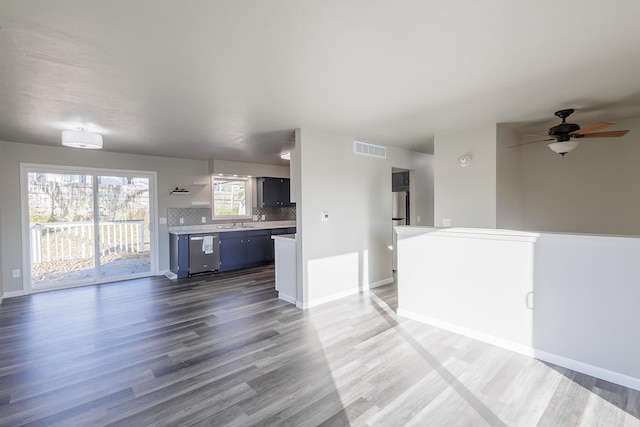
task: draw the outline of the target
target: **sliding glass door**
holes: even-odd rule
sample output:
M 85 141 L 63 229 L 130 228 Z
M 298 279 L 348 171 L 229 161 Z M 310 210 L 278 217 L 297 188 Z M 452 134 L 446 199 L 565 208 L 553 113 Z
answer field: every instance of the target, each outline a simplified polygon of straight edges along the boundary
M 150 230 L 150 203 L 149 194 L 150 182 L 149 178 L 131 175 L 125 176 L 103 176 L 98 176 L 98 223 L 99 263 L 100 278 L 111 278 L 151 273 Z
M 121 173 L 117 171 L 91 170 L 75 171 L 71 169 L 31 165 L 24 167 L 28 213 L 30 288 L 34 290 L 48 289 L 153 275 L 154 244 L 151 223 L 155 181 L 155 175 L 147 173 Z

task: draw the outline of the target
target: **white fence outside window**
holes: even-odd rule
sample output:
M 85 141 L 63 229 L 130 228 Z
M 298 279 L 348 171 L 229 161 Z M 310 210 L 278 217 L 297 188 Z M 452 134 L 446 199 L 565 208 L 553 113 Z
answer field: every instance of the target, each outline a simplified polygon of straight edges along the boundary
M 31 224 L 30 228 L 31 250 L 31 259 L 32 263 L 91 258 L 94 256 L 94 222 L 52 222 Z M 100 255 L 121 254 L 130 254 L 143 252 L 148 249 L 145 244 L 144 220 L 129 220 L 127 221 L 104 221 L 99 223 L 100 249 Z

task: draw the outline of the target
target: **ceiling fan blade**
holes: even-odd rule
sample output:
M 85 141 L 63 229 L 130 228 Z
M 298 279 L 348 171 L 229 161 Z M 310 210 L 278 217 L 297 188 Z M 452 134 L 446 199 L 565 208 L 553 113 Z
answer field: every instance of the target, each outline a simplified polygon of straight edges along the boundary
M 550 135 L 547 133 L 529 133 L 524 135 L 525 136 L 532 136 L 543 137 L 547 137 Z
M 630 131 L 628 130 L 621 130 L 617 131 L 609 131 L 601 132 L 589 133 L 581 135 L 580 138 L 601 138 L 616 137 L 620 137 L 625 135 Z
M 510 146 L 507 148 L 511 148 L 518 147 L 530 144 L 547 141 L 551 141 L 556 140 L 553 138 L 549 138 L 551 139 L 545 139 L 541 140 L 531 141 L 515 145 Z
M 614 123 L 602 122 L 598 123 L 596 123 L 581 129 L 575 132 L 575 134 L 584 134 L 589 133 L 610 127 L 614 125 Z

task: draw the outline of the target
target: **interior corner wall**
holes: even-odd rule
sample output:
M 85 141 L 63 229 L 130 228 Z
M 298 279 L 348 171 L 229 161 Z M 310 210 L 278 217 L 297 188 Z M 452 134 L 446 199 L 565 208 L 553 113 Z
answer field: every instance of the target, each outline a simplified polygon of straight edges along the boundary
M 416 213 L 429 222 L 433 209 L 432 200 L 423 200 L 432 194 L 432 155 L 387 147 L 387 159 L 354 154 L 352 137 L 345 136 L 308 128 L 296 130 L 296 148 L 292 153 L 292 178 L 296 183 L 292 189 L 297 200 L 298 252 L 297 266 L 300 286 L 298 298 L 305 307 L 366 289 L 371 285 L 392 280 L 392 255 L 390 248 L 392 241 L 391 203 L 392 199 L 391 182 L 392 168 L 416 169 L 415 191 L 422 203 L 417 203 Z M 322 215 L 325 211 L 329 216 L 329 221 L 322 221 Z
M 577 148 L 563 157 L 551 151 L 545 143 L 531 144 L 520 147 L 522 170 L 522 228 L 527 230 L 576 233 L 627 235 L 640 235 L 640 197 L 638 191 L 640 187 L 640 168 L 637 161 L 640 156 L 640 118 L 617 121 L 612 130 L 625 129 L 631 130 L 625 137 L 615 138 L 583 139 Z
M 409 155 L 410 159 L 410 165 L 408 169 L 411 171 L 410 184 L 411 192 L 410 196 L 411 206 L 411 225 L 420 226 L 434 226 L 434 158 L 432 154 L 417 153 L 404 150 L 392 149 L 392 153 L 397 152 L 401 155 Z
M 23 269 L 22 255 L 20 173 L 20 164 L 25 163 L 113 169 L 147 171 L 157 172 L 158 208 L 158 217 L 166 217 L 168 207 L 191 207 L 191 202 L 207 195 L 199 193 L 208 191 L 192 184 L 208 176 L 208 162 L 204 160 L 195 160 L 117 153 L 99 150 L 83 150 L 58 147 L 0 141 L 0 180 L 1 184 L 0 189 L 0 236 L 0 244 L 2 281 L 4 296 L 20 294 L 23 289 L 22 278 L 13 278 L 10 272 L 14 269 Z M 169 270 L 169 238 L 167 225 L 158 225 L 158 273 Z M 176 187 L 190 189 L 194 193 L 189 196 L 171 196 L 170 192 Z M 24 277 L 29 272 L 22 272 Z
M 522 230 L 522 224 L 521 163 L 520 156 L 520 149 L 512 146 L 520 144 L 520 136 L 513 130 L 504 125 L 498 124 L 497 129 L 496 152 L 496 228 L 507 229 Z
M 443 226 L 443 219 L 450 219 L 453 227 L 496 228 L 496 124 L 489 124 L 459 131 L 436 134 L 434 140 L 434 226 Z M 458 165 L 458 158 L 463 155 L 471 155 L 471 164 L 465 168 Z

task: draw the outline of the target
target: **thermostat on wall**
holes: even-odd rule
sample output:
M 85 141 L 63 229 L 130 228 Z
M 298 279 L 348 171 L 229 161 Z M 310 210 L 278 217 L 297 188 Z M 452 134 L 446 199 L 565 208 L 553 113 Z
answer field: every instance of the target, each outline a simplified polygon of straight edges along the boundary
M 458 158 L 458 164 L 462 167 L 468 167 L 471 161 L 471 157 L 468 155 L 463 155 Z

